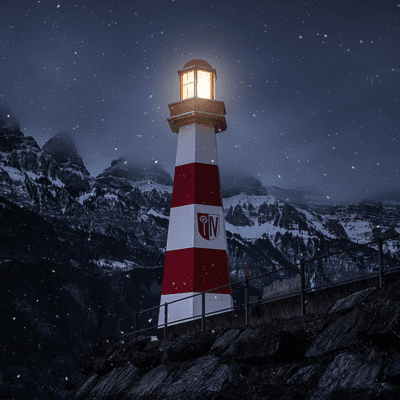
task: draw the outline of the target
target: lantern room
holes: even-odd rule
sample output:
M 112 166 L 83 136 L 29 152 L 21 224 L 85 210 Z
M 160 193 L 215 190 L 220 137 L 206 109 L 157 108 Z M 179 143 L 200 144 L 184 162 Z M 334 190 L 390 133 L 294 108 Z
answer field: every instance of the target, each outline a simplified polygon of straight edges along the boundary
M 172 132 L 179 133 L 179 127 L 196 124 L 213 127 L 216 133 L 225 131 L 227 128 L 225 117 L 226 111 L 224 102 L 216 100 L 215 82 L 217 78 L 215 69 L 213 69 L 209 63 L 200 59 L 195 59 L 188 62 L 184 65 L 183 69 L 178 71 L 180 82 L 180 101 L 168 105 L 170 110 L 170 117 L 168 120 Z
M 215 100 L 215 82 L 217 78 L 215 69 L 206 61 L 199 59 L 195 59 L 188 62 L 184 65 L 183 69 L 178 71 L 180 83 L 180 100 L 184 100 L 190 98 L 201 98 Z

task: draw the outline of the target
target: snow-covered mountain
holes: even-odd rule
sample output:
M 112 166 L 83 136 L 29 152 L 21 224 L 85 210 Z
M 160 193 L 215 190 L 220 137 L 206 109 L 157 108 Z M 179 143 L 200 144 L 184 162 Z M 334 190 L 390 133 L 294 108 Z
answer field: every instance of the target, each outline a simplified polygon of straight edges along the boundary
M 37 398 L 60 398 L 61 389 L 55 378 L 76 368 L 78 355 L 96 338 L 106 330 L 114 332 L 116 320 L 135 311 L 157 305 L 160 295 L 172 190 L 172 176 L 156 165 L 138 165 L 134 161 L 121 159 L 112 162 L 110 167 L 96 177 L 90 176 L 70 136 L 64 133 L 57 134 L 41 148 L 32 137 L 24 136 L 17 123 L 2 116 L 0 121 L 0 270 L 3 274 L 0 289 L 5 295 L 6 316 L 16 327 L 3 326 L 1 336 L 9 339 L 0 361 L 5 364 L 0 375 L 0 382 L 11 382 L 8 387 L 13 387 L 19 369 L 30 375 L 28 382 L 47 380 L 47 385 L 58 389 L 37 392 Z M 232 281 L 244 278 L 248 265 L 252 276 L 290 265 L 302 259 L 308 259 L 400 232 L 400 205 L 368 201 L 352 204 L 330 205 L 315 202 L 315 197 L 304 195 L 300 192 L 271 187 L 266 188 L 254 177 L 243 174 L 226 174 L 221 177 Z M 311 286 L 359 275 L 377 268 L 376 245 L 306 265 Z M 251 294 L 260 296 L 264 286 L 296 276 L 298 267 L 285 273 L 273 274 L 251 283 Z M 397 239 L 384 244 L 385 266 L 400 265 L 400 247 Z M 55 373 L 50 377 L 44 373 L 39 379 L 31 374 L 32 366 L 38 364 L 42 366 L 50 362 Z M 235 299 L 239 302 L 243 298 L 242 288 L 234 288 Z M 56 365 L 56 357 L 64 357 L 64 365 Z M 28 349 L 35 355 L 28 359 L 23 356 Z M 156 315 L 140 324 L 148 326 Z M 26 346 L 16 351 L 17 344 L 26 342 Z M 48 346 L 52 354 L 42 350 Z M 74 351 L 66 357 L 72 345 Z M 13 360 L 12 366 L 8 365 L 9 358 Z
M 162 265 L 165 250 L 172 188 L 172 177 L 157 164 L 144 166 L 122 159 L 113 161 L 110 167 L 95 178 L 90 175 L 76 149 L 72 139 L 68 134 L 60 133 L 46 143 L 41 150 L 32 137 L 25 137 L 19 130 L 19 126 L 7 126 L 3 123 L 0 133 L 0 170 L 1 184 L 0 195 L 14 203 L 32 210 L 47 220 L 61 221 L 72 228 L 78 228 L 88 236 L 98 234 L 119 243 L 119 251 L 107 249 L 103 246 L 92 251 L 99 258 L 109 258 L 114 255 L 115 261 L 121 262 L 124 258 L 139 265 L 147 266 Z M 222 188 L 232 275 L 240 277 L 248 264 L 256 272 L 288 265 L 297 261 L 332 252 L 339 246 L 349 247 L 353 244 L 366 242 L 400 232 L 400 206 L 365 200 L 359 203 L 340 205 L 319 204 L 314 202 L 308 204 L 297 191 L 289 191 L 277 188 L 266 188 L 254 177 L 244 174 L 227 174 L 222 176 Z M 400 259 L 397 241 L 386 242 L 384 248 L 388 258 Z M 284 199 L 290 195 L 297 201 L 291 202 Z

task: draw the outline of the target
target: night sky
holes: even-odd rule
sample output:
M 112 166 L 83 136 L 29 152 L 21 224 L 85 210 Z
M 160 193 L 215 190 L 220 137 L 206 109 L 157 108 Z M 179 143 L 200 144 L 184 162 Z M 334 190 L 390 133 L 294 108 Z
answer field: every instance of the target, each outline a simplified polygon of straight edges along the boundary
M 249 171 L 264 184 L 294 189 L 317 190 L 326 201 L 357 201 L 363 199 L 400 200 L 400 78 L 400 0 L 268 1 L 215 1 L 169 0 L 163 1 L 39 0 L 2 1 L 0 5 L 0 100 L 19 121 L 23 132 L 34 137 L 41 146 L 59 131 L 70 131 L 89 171 L 95 176 L 109 166 L 112 160 L 123 156 L 134 162 L 157 162 L 173 175 L 177 136 L 171 132 L 167 122 L 168 104 L 178 100 L 178 71 L 189 59 L 204 58 L 217 70 L 217 99 L 226 103 L 228 131 L 218 135 L 219 163 L 221 171 Z

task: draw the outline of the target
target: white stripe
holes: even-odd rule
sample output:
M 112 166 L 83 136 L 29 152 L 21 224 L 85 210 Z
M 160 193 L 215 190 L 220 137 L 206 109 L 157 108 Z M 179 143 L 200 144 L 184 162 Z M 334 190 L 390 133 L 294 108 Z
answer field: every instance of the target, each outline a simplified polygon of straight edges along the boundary
M 170 214 L 167 243 L 167 251 L 194 247 L 201 248 L 226 250 L 226 236 L 224 216 L 222 207 L 205 205 L 193 204 L 179 207 L 171 208 Z M 197 213 L 202 213 L 216 215 L 219 217 L 218 223 L 219 225 L 219 234 L 215 239 L 211 240 L 204 239 L 200 234 L 199 229 Z M 205 228 L 201 224 L 200 229 Z M 214 224 L 216 221 L 214 218 Z
M 187 321 L 201 318 L 202 308 L 202 302 L 201 295 L 193 297 L 186 300 L 182 300 L 168 305 L 168 325 L 172 325 L 187 322 Z M 230 310 L 220 311 L 228 308 L 233 309 L 233 300 L 231 294 L 209 293 L 205 293 L 205 313 L 216 311 L 216 314 L 229 311 Z M 193 292 L 189 293 L 182 293 L 178 294 L 162 295 L 160 305 L 185 298 L 197 293 L 199 292 Z M 161 329 L 164 324 L 165 308 L 160 306 L 159 313 L 159 317 L 158 324 Z M 189 320 L 180 322 L 174 322 L 184 318 L 190 318 Z
M 217 154 L 216 135 L 214 131 L 214 128 L 194 123 L 179 128 L 179 132 L 177 152 L 175 165 L 177 166 L 197 162 L 197 163 L 214 164 L 218 164 Z

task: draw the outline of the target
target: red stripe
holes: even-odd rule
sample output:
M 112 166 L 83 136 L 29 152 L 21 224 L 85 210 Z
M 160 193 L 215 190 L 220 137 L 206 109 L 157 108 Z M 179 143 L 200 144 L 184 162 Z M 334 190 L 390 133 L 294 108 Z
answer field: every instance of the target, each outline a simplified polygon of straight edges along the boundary
M 162 295 L 193 292 L 200 292 L 229 284 L 230 280 L 229 267 L 227 254 L 225 250 L 221 250 L 197 248 L 190 248 L 186 249 L 167 251 L 165 260 L 162 290 Z M 231 287 L 226 287 L 212 293 L 232 294 Z
M 214 206 L 222 206 L 218 165 L 198 163 L 192 163 L 174 167 L 175 169 L 174 182 L 171 207 L 176 207 L 194 204 L 202 204 Z

